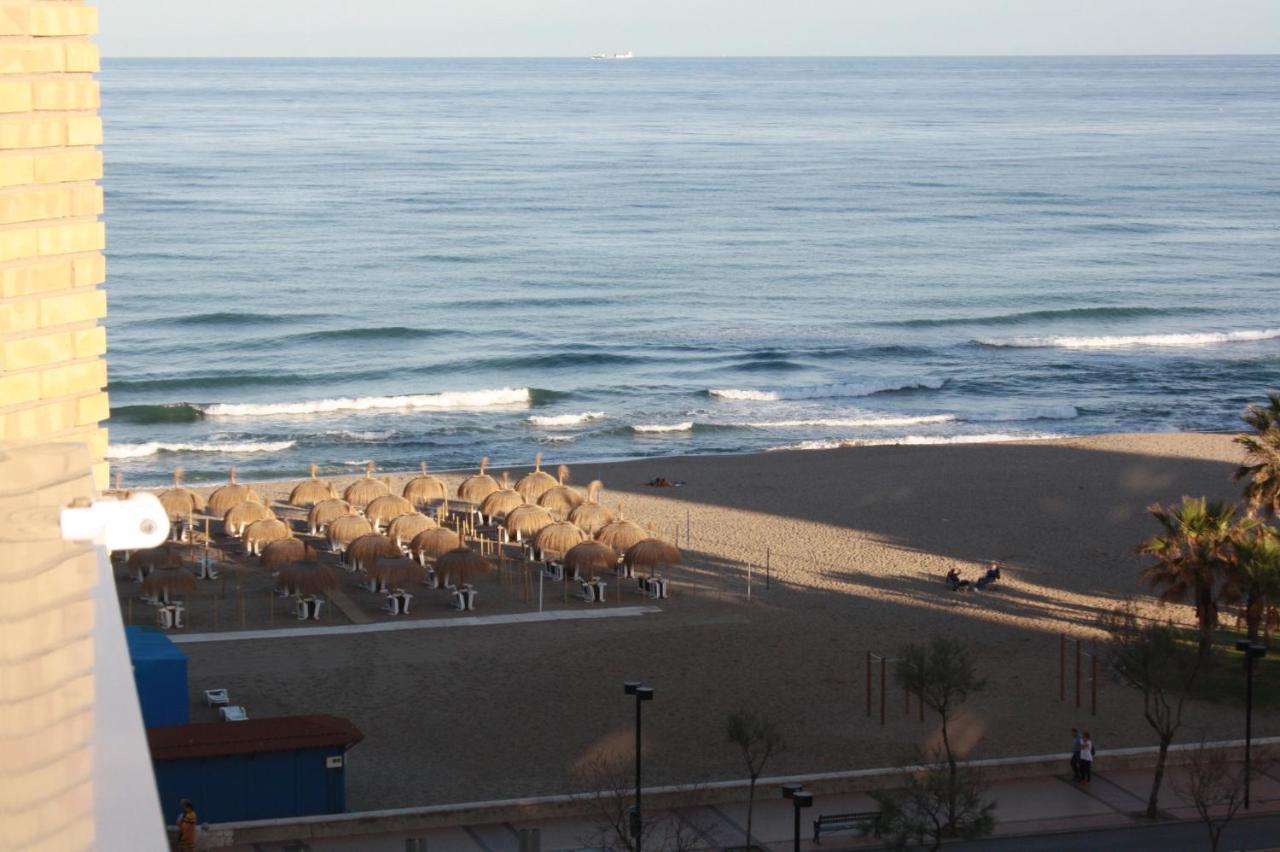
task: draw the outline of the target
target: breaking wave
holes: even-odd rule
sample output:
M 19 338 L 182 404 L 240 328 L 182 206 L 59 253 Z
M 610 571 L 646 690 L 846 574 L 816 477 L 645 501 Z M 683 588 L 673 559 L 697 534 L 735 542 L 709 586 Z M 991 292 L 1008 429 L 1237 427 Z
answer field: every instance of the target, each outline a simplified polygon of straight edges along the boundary
M 932 390 L 942 389 L 946 380 L 938 377 L 925 377 L 915 380 L 881 380 L 800 387 L 774 390 L 748 389 L 711 389 L 706 392 L 711 397 L 734 401 L 766 401 L 797 400 L 867 396 L 887 392 L 923 389 Z
M 814 450 L 874 446 L 973 444 L 1047 440 L 1073 437 L 1065 434 L 1037 433 L 1018 434 L 1006 433 L 985 434 L 941 436 L 931 436 L 911 435 L 880 439 L 853 439 L 804 441 L 793 444 L 769 448 L 769 451 L 798 450 Z
M 429 409 L 469 409 L 530 403 L 531 396 L 529 388 L 505 388 L 496 390 L 462 391 L 414 395 L 370 397 L 345 397 L 286 403 L 218 403 L 194 407 L 208 417 L 242 417 L 320 414 L 351 411 L 407 411 Z
M 130 459 L 147 457 L 161 453 L 224 453 L 243 454 L 279 452 L 296 446 L 294 440 L 270 442 L 217 443 L 203 442 L 179 443 L 152 442 L 110 445 L 106 453 L 106 459 Z
M 1179 348 L 1212 346 L 1228 343 L 1253 342 L 1280 338 L 1280 328 L 1223 332 L 1178 333 L 1104 336 L 1068 336 L 1016 337 L 1003 340 L 993 339 L 979 339 L 974 342 L 983 346 L 997 348 L 1052 348 L 1080 350 L 1085 349 L 1117 349 L 1151 347 Z
M 655 434 L 692 431 L 694 427 L 693 420 L 670 424 L 635 424 L 630 427 L 634 432 L 644 434 Z
M 577 425 L 585 422 L 603 419 L 607 416 L 605 412 L 598 411 L 594 412 L 586 412 L 575 414 L 551 415 L 534 415 L 527 418 L 527 422 L 534 426 L 551 427 Z

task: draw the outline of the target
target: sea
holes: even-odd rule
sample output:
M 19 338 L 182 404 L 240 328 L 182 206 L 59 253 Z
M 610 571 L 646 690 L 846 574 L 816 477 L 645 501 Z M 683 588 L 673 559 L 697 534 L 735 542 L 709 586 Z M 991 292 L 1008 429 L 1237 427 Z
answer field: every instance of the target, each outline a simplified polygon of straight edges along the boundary
M 372 459 L 384 471 L 530 463 L 540 451 L 550 463 L 864 445 L 987 442 L 1109 432 L 1236 429 L 1245 406 L 1280 388 L 1280 57 L 851 59 L 648 59 L 107 60 L 101 74 L 105 123 L 110 461 L 128 485 L 162 484 L 178 466 L 192 483 L 222 479 L 233 464 L 245 478 L 351 473 Z

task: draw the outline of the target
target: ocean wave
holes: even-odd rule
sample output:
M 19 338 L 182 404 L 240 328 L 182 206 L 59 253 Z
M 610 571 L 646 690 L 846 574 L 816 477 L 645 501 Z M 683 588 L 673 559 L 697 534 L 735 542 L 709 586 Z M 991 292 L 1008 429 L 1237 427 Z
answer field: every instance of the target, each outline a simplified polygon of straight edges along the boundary
M 574 442 L 578 439 L 579 435 L 575 434 L 549 434 L 538 437 L 537 442 L 543 444 L 551 444 L 570 443 Z
M 680 423 L 668 424 L 634 424 L 630 427 L 634 432 L 642 434 L 655 434 L 681 432 L 692 431 L 694 427 L 693 421 L 685 421 Z
M 312 341 L 332 342 L 360 340 L 393 341 L 449 336 L 464 336 L 466 331 L 437 328 L 422 328 L 401 326 L 373 327 L 358 326 L 356 327 L 297 333 L 272 340 L 276 343 Z
M 1079 416 L 1079 411 L 1075 406 L 1067 404 L 1041 406 L 1015 411 L 984 414 L 965 415 L 962 419 L 971 422 L 990 422 L 1073 419 Z
M 1107 336 L 1067 336 L 1021 337 L 1003 340 L 989 339 L 979 339 L 975 342 L 982 346 L 999 348 L 1115 349 L 1150 347 L 1181 348 L 1212 346 L 1226 343 L 1255 342 L 1280 338 L 1280 328 L 1219 332 L 1175 333 Z
M 350 441 L 361 442 L 379 442 L 388 440 L 399 433 L 395 430 L 333 430 L 319 433 L 321 437 L 331 438 L 346 442 Z
M 202 418 L 201 411 L 194 406 L 184 403 L 172 403 L 170 404 L 144 405 L 135 405 L 112 407 L 110 411 L 110 420 L 142 424 L 181 423 L 194 422 Z
M 429 409 L 469 409 L 508 405 L 527 404 L 532 400 L 529 388 L 504 388 L 496 390 L 460 391 L 414 395 L 370 397 L 346 397 L 287 403 L 220 403 L 196 406 L 206 417 L 241 417 L 321 414 L 348 411 L 407 411 Z
M 739 425 L 751 428 L 786 428 L 809 427 L 844 428 L 890 427 L 933 424 L 956 421 L 957 416 L 948 414 L 936 415 L 906 416 L 877 416 L 850 418 L 814 418 L 747 422 Z
M 131 444 L 113 444 L 108 447 L 105 458 L 117 460 L 141 458 L 162 453 L 222 453 L 243 454 L 279 452 L 296 446 L 294 440 L 269 442 L 215 443 L 203 442 L 181 443 L 151 442 Z
M 934 377 L 925 377 L 915 380 L 881 380 L 813 386 L 805 386 L 776 390 L 746 389 L 711 389 L 706 392 L 711 397 L 734 401 L 778 401 L 870 396 L 874 394 L 921 389 L 936 390 L 944 387 L 945 379 Z
M 769 451 L 800 450 L 815 450 L 875 446 L 976 444 L 1048 440 L 1072 437 L 1072 435 L 1048 433 L 989 433 L 985 434 L 937 436 L 911 435 L 880 439 L 852 439 L 804 441 L 792 444 L 769 448 Z
M 146 322 L 161 325 L 169 324 L 185 326 L 223 326 L 266 325 L 277 326 L 292 322 L 313 321 L 329 316 L 322 314 L 299 314 L 277 313 L 236 312 L 225 311 L 223 312 L 212 312 L 146 320 Z
M 879 322 L 874 324 L 883 327 L 918 328 L 982 325 L 1003 326 L 1042 322 L 1081 320 L 1114 320 L 1185 315 L 1193 313 L 1204 313 L 1203 310 L 1191 308 L 1156 308 L 1133 306 L 1115 306 L 1040 310 L 971 317 L 922 318 Z
M 534 415 L 527 418 L 527 422 L 534 426 L 549 427 L 569 426 L 606 418 L 606 413 L 600 411 L 573 414 L 553 415 Z

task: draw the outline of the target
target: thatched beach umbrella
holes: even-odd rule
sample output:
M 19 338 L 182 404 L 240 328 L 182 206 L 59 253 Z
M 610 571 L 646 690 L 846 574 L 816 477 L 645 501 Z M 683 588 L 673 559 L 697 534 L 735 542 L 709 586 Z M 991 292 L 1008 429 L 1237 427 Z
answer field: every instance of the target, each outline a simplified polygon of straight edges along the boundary
M 343 498 L 355 508 L 364 509 L 373 499 L 390 493 L 390 488 L 385 482 L 373 478 L 374 463 L 372 461 L 367 463 L 364 477 L 348 485 L 343 494 Z
M 326 537 L 333 552 L 344 553 L 350 543 L 362 536 L 373 532 L 372 525 L 364 517 L 354 514 L 337 518 L 330 522 L 326 531 Z
M 615 517 L 611 510 L 599 503 L 599 497 L 603 484 L 600 480 L 594 480 L 587 486 L 587 499 L 572 510 L 568 516 L 568 520 L 575 524 L 590 536 L 594 536 L 600 529 L 613 521 Z
M 153 597 L 166 597 L 172 594 L 194 593 L 197 588 L 197 578 L 186 569 L 180 568 L 158 568 L 150 573 L 143 581 L 142 590 L 144 594 Z
M 442 527 L 427 530 L 414 537 L 410 544 L 410 551 L 413 557 L 422 564 L 432 561 L 448 551 L 462 546 L 461 538 L 456 532 Z
M 355 514 L 355 510 L 346 501 L 339 498 L 333 498 L 314 504 L 308 514 L 308 524 L 311 535 L 318 535 L 325 531 L 330 523 L 339 518 Z
M 236 478 L 236 470 L 233 465 L 229 470 L 229 483 L 216 489 L 209 495 L 208 502 L 209 513 L 216 516 L 224 516 L 228 510 L 240 503 L 248 501 L 261 503 L 262 499 L 250 486 L 237 483 Z
M 386 534 L 405 552 L 409 544 L 419 533 L 439 527 L 436 521 L 419 512 L 410 512 L 394 518 L 388 526 Z
M 564 557 L 566 576 L 576 574 L 589 577 L 616 568 L 620 555 L 611 548 L 599 542 L 591 540 L 585 540 L 571 547 Z
M 359 537 L 346 548 L 345 559 L 348 564 L 357 570 L 367 570 L 377 559 L 386 558 L 397 558 L 401 556 L 400 548 L 388 537 L 377 533 L 371 533 Z
M 131 553 L 126 563 L 126 568 L 132 576 L 145 575 L 156 570 L 167 569 L 180 569 L 183 564 L 180 554 L 175 550 L 167 546 L 163 546 L 139 550 Z
M 515 487 L 527 503 L 536 504 L 540 496 L 545 492 L 558 484 L 555 478 L 541 470 L 542 453 L 536 453 L 535 458 L 535 470 L 518 480 Z
M 299 595 L 332 594 L 337 588 L 337 574 L 332 566 L 314 561 L 303 561 L 285 565 L 280 569 L 277 581 L 277 588 L 291 591 Z
M 444 585 L 449 585 L 451 580 L 456 580 L 457 584 L 488 575 L 492 567 L 486 558 L 467 547 L 459 547 L 442 554 L 436 561 L 435 570 L 443 579 Z
M 566 521 L 552 523 L 542 528 L 536 535 L 534 539 L 534 546 L 544 554 L 553 553 L 564 555 L 574 546 L 584 541 L 587 536 L 575 525 Z
M 260 559 L 261 564 L 266 571 L 274 572 L 280 570 L 283 566 L 298 562 L 311 561 L 315 559 L 315 551 L 310 545 L 297 538 L 286 538 L 272 541 L 266 544 L 261 550 Z
M 472 503 L 479 503 L 490 494 L 500 489 L 496 480 L 485 472 L 489 459 L 485 457 L 480 462 L 478 474 L 468 477 L 459 485 L 457 493 L 458 498 L 464 501 Z
M 546 509 L 535 505 L 524 504 L 508 512 L 504 520 L 504 525 L 509 535 L 514 538 L 525 539 L 532 537 L 543 528 L 553 523 L 554 519 Z
M 173 471 L 174 487 L 162 492 L 158 497 L 170 520 L 177 520 L 188 517 L 195 512 L 202 512 L 206 506 L 206 501 L 194 491 L 181 485 L 183 474 L 183 468 L 177 468 Z
M 380 531 L 395 518 L 401 515 L 414 512 L 414 508 L 411 502 L 402 497 L 391 494 L 386 494 L 375 498 L 368 503 L 365 508 L 365 516 L 374 527 L 376 531 Z
M 563 516 L 584 502 L 583 496 L 575 489 L 567 485 L 569 473 L 569 468 L 561 464 L 558 469 L 558 484 L 544 492 L 537 500 L 538 505 Z
M 376 557 L 372 563 L 366 565 L 364 569 L 369 578 L 381 587 L 392 588 L 402 588 L 415 582 L 421 583 L 425 575 L 424 567 L 412 558 L 398 556 L 394 557 Z
M 244 501 L 228 509 L 223 516 L 223 530 L 226 535 L 238 537 L 243 534 L 248 525 L 257 521 L 275 518 L 274 513 L 263 504 L 249 501 Z
M 480 511 L 482 515 L 491 518 L 504 518 L 508 512 L 524 503 L 523 499 L 519 493 L 510 487 L 508 474 L 504 472 L 502 479 L 502 488 L 487 495 L 480 504 Z
M 648 532 L 638 524 L 625 520 L 622 506 L 620 503 L 617 519 L 611 522 L 598 530 L 595 535 L 595 539 L 609 546 L 620 553 L 648 537 Z
M 241 536 L 242 545 L 247 553 L 255 555 L 261 553 L 263 548 L 270 542 L 293 537 L 293 533 L 288 524 L 278 519 L 270 518 L 256 521 L 247 526 Z
M 415 509 L 428 504 L 434 500 L 446 500 L 448 495 L 447 486 L 442 479 L 429 474 L 427 462 L 423 461 L 421 465 L 421 474 L 405 483 L 402 496 L 413 504 Z
M 654 568 L 660 565 L 672 566 L 680 564 L 682 558 L 679 549 L 667 542 L 654 538 L 646 538 L 631 546 L 624 554 L 624 562 L 633 569 L 640 567 L 647 567 L 652 575 Z
M 317 479 L 318 465 L 310 464 L 310 479 L 300 482 L 292 490 L 288 499 L 289 504 L 301 508 L 310 508 L 321 502 L 337 497 L 336 489 L 330 482 Z

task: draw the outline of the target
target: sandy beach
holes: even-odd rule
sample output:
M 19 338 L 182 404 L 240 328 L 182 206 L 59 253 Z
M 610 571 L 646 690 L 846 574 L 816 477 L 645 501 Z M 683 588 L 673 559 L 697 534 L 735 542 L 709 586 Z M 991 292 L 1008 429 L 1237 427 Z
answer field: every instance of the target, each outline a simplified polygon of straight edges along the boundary
M 1091 729 L 1104 767 L 1107 748 L 1152 744 L 1136 694 L 1102 676 L 1097 717 L 1058 699 L 1059 634 L 1092 639 L 1097 615 L 1136 595 L 1153 614 L 1158 609 L 1139 584 L 1136 544 L 1155 529 L 1143 507 L 1187 494 L 1235 498 L 1240 489 L 1229 477 L 1240 454 L 1227 435 L 1190 433 L 1099 436 L 1040 442 L 935 446 L 887 446 L 749 455 L 668 458 L 576 467 L 571 481 L 604 480 L 606 504 L 624 503 L 626 516 L 681 544 L 691 567 L 677 570 L 674 594 L 643 617 L 187 644 L 193 706 L 203 688 L 225 687 L 256 716 L 318 712 L 350 717 L 367 737 L 348 757 L 349 808 L 359 810 L 558 793 L 582 785 L 581 766 L 597 751 L 629 748 L 632 706 L 620 687 L 626 679 L 645 679 L 657 692 L 646 712 L 646 783 L 700 782 L 741 777 L 740 759 L 723 735 L 725 716 L 736 707 L 752 708 L 777 720 L 787 741 L 773 774 L 888 766 L 935 736 L 936 723 L 904 716 L 902 693 L 889 690 L 887 725 L 865 715 L 865 653 L 891 655 L 901 643 L 943 633 L 968 643 L 988 684 L 958 722 L 960 747 L 976 758 L 1044 753 L 1065 749 L 1072 724 Z M 1184 738 L 1237 736 L 1243 715 L 1223 706 L 1192 706 Z M 1006 577 L 994 591 L 958 596 L 941 579 L 952 566 L 972 579 L 990 559 L 1007 565 Z M 1255 715 L 1255 735 L 1280 734 L 1280 718 Z M 658 490 L 642 485 L 658 475 L 686 485 Z M 1190 607 L 1168 606 L 1161 613 L 1189 623 Z M 288 486 L 263 482 L 258 490 L 280 498 Z M 495 603 L 504 592 L 480 587 Z

